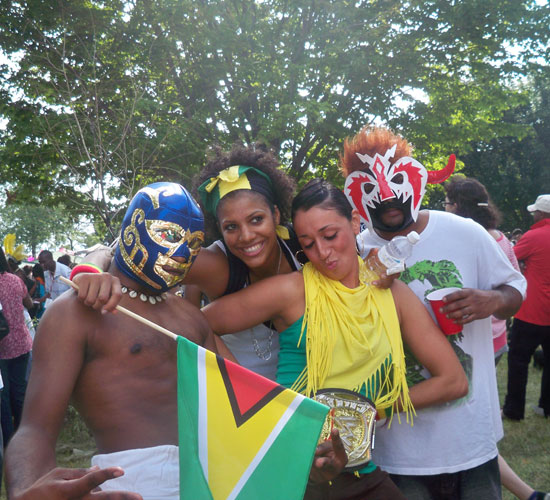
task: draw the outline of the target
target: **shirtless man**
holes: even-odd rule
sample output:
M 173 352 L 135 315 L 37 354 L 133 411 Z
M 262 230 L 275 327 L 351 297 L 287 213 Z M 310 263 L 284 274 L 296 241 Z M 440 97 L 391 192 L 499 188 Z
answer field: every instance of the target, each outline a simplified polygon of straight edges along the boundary
M 6 458 L 8 496 L 13 500 L 60 499 L 179 499 L 178 457 L 176 345 L 173 340 L 120 314 L 103 314 L 83 304 L 74 292 L 66 292 L 48 308 L 41 321 L 33 349 L 33 368 L 28 387 L 21 424 L 10 443 Z M 213 335 L 200 311 L 181 298 L 165 292 L 183 279 L 203 241 L 203 220 L 199 208 L 183 187 L 170 183 L 157 183 L 141 189 L 131 202 L 122 225 L 120 243 L 108 273 L 120 279 L 123 293 L 120 304 L 134 312 L 211 350 L 216 351 Z M 91 460 L 102 468 L 89 470 L 56 469 L 55 445 L 70 400 L 77 409 L 92 432 L 100 455 Z M 110 478 L 117 478 L 101 484 L 102 492 L 92 492 L 97 485 Z

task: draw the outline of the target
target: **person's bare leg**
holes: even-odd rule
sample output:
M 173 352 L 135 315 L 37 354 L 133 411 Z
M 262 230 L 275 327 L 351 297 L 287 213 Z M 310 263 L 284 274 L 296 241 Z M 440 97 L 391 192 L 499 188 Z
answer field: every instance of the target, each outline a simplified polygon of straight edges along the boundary
M 535 490 L 526 484 L 512 469 L 507 463 L 503 457 L 499 454 L 498 461 L 502 485 L 520 500 L 528 500 Z

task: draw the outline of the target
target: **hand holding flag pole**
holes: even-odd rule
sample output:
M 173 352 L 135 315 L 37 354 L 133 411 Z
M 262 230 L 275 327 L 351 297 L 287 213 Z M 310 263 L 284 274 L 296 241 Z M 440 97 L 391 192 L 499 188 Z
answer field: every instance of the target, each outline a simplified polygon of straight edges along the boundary
M 122 313 L 133 318 L 138 321 L 170 337 L 177 341 L 178 335 L 163 327 L 123 307 L 117 304 L 116 309 Z M 59 279 L 64 283 L 70 286 L 77 291 L 79 290 L 78 285 L 66 278 L 60 275 Z

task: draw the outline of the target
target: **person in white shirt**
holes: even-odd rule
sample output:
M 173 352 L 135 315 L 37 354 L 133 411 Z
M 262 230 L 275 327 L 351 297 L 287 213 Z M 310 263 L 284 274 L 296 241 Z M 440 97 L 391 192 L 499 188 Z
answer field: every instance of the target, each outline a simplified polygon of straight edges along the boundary
M 341 166 L 346 177 L 345 193 L 362 215 L 366 228 L 358 238 L 358 246 L 363 258 L 371 248 L 384 245 L 395 236 L 417 231 L 421 239 L 413 248 L 401 278 L 430 310 L 425 297 L 429 292 L 448 287 L 462 288 L 447 296 L 442 312 L 464 328 L 461 332 L 447 337 L 460 360 L 469 380 L 470 388 L 467 396 L 453 402 L 418 411 L 412 427 L 393 422 L 390 429 L 383 427 L 377 429 L 374 461 L 387 472 L 409 500 L 432 499 L 501 499 L 501 493 L 496 444 L 503 434 L 496 381 L 490 315 L 506 319 L 520 308 L 526 287 L 525 279 L 513 267 L 494 239 L 478 223 L 449 213 L 430 210 L 419 210 L 426 184 L 443 182 L 454 171 L 454 156 L 443 170 L 430 172 L 411 156 L 411 146 L 401 137 L 384 128 L 366 128 L 345 143 Z M 428 376 L 422 365 L 410 357 L 407 364 L 407 375 L 411 384 Z
M 46 295 L 49 299 L 54 300 L 71 287 L 62 282 L 58 277 L 62 276 L 69 279 L 72 270 L 67 266 L 59 262 L 54 261 L 52 253 L 47 250 L 42 250 L 37 259 L 44 269 Z

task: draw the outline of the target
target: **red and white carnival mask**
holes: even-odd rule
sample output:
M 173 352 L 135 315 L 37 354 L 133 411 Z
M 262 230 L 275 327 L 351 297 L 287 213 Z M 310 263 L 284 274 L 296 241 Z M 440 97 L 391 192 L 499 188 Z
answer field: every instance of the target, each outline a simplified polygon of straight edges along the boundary
M 446 167 L 439 171 L 429 171 L 419 162 L 411 157 L 402 157 L 393 163 L 389 160 L 395 155 L 396 144 L 383 155 L 377 153 L 372 157 L 366 154 L 356 153 L 359 158 L 365 165 L 365 169 L 352 172 L 346 179 L 344 191 L 352 206 L 358 210 L 363 223 L 370 229 L 375 228 L 386 231 L 395 232 L 402 230 L 417 219 L 425 189 L 427 183 L 435 184 L 443 182 L 453 173 L 455 165 L 455 156 L 451 155 Z M 385 227 L 380 218 L 381 213 L 390 203 L 392 207 L 400 208 L 404 213 L 403 224 L 399 227 Z

